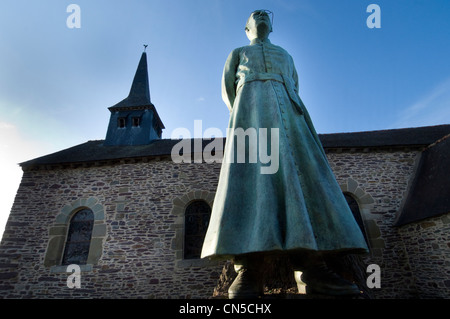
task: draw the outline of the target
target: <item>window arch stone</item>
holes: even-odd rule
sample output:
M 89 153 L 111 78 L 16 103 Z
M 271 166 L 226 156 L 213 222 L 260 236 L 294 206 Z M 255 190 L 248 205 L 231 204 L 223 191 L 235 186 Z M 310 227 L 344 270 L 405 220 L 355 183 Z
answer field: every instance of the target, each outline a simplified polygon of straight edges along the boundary
M 94 221 L 94 216 L 91 209 L 84 208 L 77 211 L 72 217 L 68 227 L 68 232 L 65 245 L 62 262 L 61 265 L 67 265 L 74 264 L 83 265 L 87 263 L 87 258 L 89 253 L 91 240 Z
M 366 242 L 368 242 L 368 240 L 366 232 L 364 223 L 362 219 L 362 216 L 359 205 L 353 194 L 348 192 L 344 192 L 344 195 L 348 205 L 358 225 L 361 230 Z
M 179 267 L 189 267 L 194 266 L 196 267 L 212 265 L 216 265 L 218 261 L 213 261 L 206 259 L 184 259 L 184 250 L 185 228 L 185 213 L 187 206 L 193 202 L 201 200 L 207 203 L 212 209 L 215 193 L 203 190 L 195 190 L 189 192 L 182 196 L 174 198 L 172 202 L 173 204 L 171 214 L 177 217 L 173 226 L 175 230 L 175 235 L 172 241 L 172 249 L 174 250 L 178 268 Z
M 380 230 L 376 222 L 376 220 L 371 211 L 375 202 L 372 196 L 368 193 L 361 187 L 357 181 L 350 177 L 340 184 L 341 189 L 343 193 L 349 195 L 356 200 L 358 205 L 365 232 L 367 236 L 368 243 L 367 243 L 372 254 L 373 255 L 377 256 L 377 255 L 381 256 L 382 251 L 385 247 L 384 240 L 382 239 Z
M 91 265 L 96 264 L 102 255 L 103 243 L 106 237 L 106 228 L 104 207 L 97 198 L 94 197 L 78 199 L 62 208 L 59 214 L 57 215 L 53 224 L 49 230 L 49 240 L 46 253 L 44 259 L 44 266 L 49 267 L 59 267 L 62 261 L 64 250 L 71 219 L 76 213 L 83 209 L 90 209 L 93 214 L 94 222 L 88 255 L 86 264 Z M 88 266 L 83 267 L 86 269 L 92 268 Z

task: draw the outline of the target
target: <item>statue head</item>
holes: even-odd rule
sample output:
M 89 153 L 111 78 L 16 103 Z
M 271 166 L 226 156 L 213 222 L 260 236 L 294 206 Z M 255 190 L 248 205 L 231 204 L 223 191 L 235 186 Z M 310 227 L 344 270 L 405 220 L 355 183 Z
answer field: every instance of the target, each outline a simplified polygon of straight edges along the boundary
M 266 10 L 257 10 L 252 12 L 250 16 L 247 21 L 245 28 L 246 34 L 250 41 L 256 38 L 263 40 L 268 38 L 270 32 L 272 32 L 272 23 L 269 17 L 269 14 L 272 14 L 272 20 L 273 18 L 273 12 Z

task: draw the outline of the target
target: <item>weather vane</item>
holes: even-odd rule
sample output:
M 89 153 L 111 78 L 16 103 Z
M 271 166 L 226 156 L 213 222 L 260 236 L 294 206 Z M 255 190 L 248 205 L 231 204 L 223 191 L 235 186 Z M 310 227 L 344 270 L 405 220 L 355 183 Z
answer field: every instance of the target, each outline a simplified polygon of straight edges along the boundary
M 144 46 L 144 52 L 145 52 L 148 45 L 146 44 L 142 45 Z

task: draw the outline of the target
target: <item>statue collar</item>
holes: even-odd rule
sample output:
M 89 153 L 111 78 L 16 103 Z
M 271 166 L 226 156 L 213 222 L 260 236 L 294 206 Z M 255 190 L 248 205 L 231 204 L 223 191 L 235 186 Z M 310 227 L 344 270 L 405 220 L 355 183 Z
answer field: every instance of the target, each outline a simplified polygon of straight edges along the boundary
M 271 44 L 270 40 L 268 38 L 264 39 L 261 39 L 255 38 L 251 40 L 250 45 L 258 44 L 262 43 L 267 44 Z

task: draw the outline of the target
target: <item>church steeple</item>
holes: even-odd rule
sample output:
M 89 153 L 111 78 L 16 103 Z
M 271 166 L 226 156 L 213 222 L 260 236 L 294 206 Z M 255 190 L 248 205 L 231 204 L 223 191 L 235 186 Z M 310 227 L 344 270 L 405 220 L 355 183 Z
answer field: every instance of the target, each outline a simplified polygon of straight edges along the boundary
M 151 102 L 146 52 L 144 51 L 141 56 L 132 84 L 128 97 L 113 106 L 109 108 L 111 115 L 106 138 L 103 145 L 141 145 L 148 144 L 154 140 L 161 138 L 162 129 L 164 129 L 164 125 L 160 119 L 155 107 Z
M 146 52 L 144 51 L 141 56 L 132 84 L 128 97 L 123 100 L 112 107 L 126 106 L 127 107 L 152 104 L 150 98 L 149 80 L 148 76 L 147 59 Z

